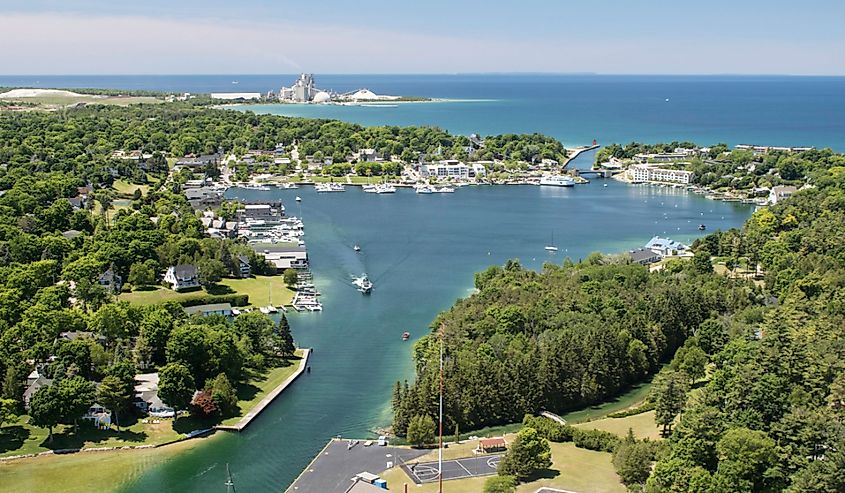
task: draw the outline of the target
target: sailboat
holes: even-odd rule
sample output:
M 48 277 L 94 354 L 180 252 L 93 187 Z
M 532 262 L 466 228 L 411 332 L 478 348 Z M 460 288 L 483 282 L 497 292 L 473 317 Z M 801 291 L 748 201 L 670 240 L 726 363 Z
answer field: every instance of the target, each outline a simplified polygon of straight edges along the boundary
M 229 469 L 229 465 L 228 463 L 226 464 L 227 480 L 225 484 L 227 488 L 227 493 L 236 493 L 235 486 Z
M 551 241 L 549 245 L 545 246 L 545 250 L 551 252 L 557 252 L 559 248 L 555 245 L 554 240 L 553 233 L 552 231 L 551 237 Z
M 360 245 L 356 243 L 353 248 L 354 251 L 356 252 L 360 252 L 361 250 L 361 249 Z

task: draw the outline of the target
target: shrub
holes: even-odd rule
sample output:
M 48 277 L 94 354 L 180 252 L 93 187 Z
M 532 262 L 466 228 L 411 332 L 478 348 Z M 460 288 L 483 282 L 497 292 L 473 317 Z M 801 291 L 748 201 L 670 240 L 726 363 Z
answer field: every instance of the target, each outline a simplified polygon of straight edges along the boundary
M 605 431 L 597 430 L 587 430 L 575 429 L 573 436 L 573 441 L 577 447 L 591 450 L 607 452 L 613 452 L 619 444 L 621 440 L 617 435 Z
M 249 304 L 249 299 L 247 294 L 229 294 L 227 295 L 209 295 L 194 297 L 180 301 L 180 304 L 184 307 L 189 307 L 207 304 L 222 303 L 229 303 L 233 306 L 245 306 Z
M 510 493 L 514 492 L 517 484 L 516 477 L 508 475 L 504 475 L 502 476 L 494 476 L 487 479 L 484 484 L 483 493 Z
M 553 442 L 563 443 L 572 441 L 575 430 L 572 426 L 560 424 L 550 419 L 544 417 L 538 416 L 525 415 L 523 422 L 523 426 L 534 428 L 541 437 Z

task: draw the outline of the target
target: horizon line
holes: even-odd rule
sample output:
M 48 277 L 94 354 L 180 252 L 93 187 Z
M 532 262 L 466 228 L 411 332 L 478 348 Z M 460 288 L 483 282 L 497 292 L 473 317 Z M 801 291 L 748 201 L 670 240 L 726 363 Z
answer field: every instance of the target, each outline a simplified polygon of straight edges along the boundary
M 646 73 L 577 71 L 573 72 L 547 71 L 480 71 L 476 72 L 329 72 L 291 72 L 269 73 L 248 72 L 240 73 L 124 73 L 41 73 L 19 74 L 4 74 L 0 73 L 0 77 L 122 77 L 137 76 L 141 77 L 156 76 L 269 76 L 296 75 L 300 73 L 308 73 L 332 76 L 336 75 L 351 76 L 465 76 L 494 75 L 527 75 L 550 76 L 618 76 L 667 77 L 797 77 L 838 78 L 845 77 L 845 73 L 841 74 L 810 74 L 788 73 Z

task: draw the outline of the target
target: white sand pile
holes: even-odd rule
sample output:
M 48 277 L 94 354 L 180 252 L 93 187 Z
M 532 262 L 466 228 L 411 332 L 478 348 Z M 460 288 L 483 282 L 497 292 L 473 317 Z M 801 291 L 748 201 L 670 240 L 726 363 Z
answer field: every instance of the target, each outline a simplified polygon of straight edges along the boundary
M 49 96 L 72 97 L 78 97 L 82 94 L 64 90 L 50 89 L 14 89 L 1 94 L 0 93 L 0 98 L 29 98 Z

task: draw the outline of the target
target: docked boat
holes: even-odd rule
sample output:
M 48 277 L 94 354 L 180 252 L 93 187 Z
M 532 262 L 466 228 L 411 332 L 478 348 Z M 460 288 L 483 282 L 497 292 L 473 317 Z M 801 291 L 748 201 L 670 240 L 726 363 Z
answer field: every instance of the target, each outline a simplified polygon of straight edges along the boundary
M 287 183 L 279 183 L 278 182 L 277 187 L 284 189 L 298 189 L 299 187 L 297 184 L 293 183 L 289 183 L 285 182 Z
M 415 188 L 416 193 L 421 194 L 429 194 L 433 193 L 433 188 L 427 185 L 417 185 Z
M 444 187 L 434 188 L 432 191 L 435 193 L 454 193 L 455 191 L 454 187 L 445 186 Z
M 266 314 L 271 314 L 278 313 L 278 312 L 277 308 L 272 305 L 267 305 L 269 306 L 261 307 L 259 308 L 260 312 Z
M 377 185 L 375 189 L 375 193 L 380 194 L 394 193 L 396 192 L 396 188 L 392 185 L 388 184 L 379 184 L 381 185 Z
M 550 175 L 544 176 L 540 179 L 539 184 L 541 186 L 569 187 L 573 187 L 575 185 L 575 181 L 571 178 L 566 176 L 556 175 Z
M 244 189 L 252 190 L 267 191 L 271 191 L 270 187 L 262 185 L 256 184 L 248 184 L 244 185 L 239 186 Z
M 404 331 L 402 335 L 402 340 L 405 341 L 409 340 L 410 336 L 410 334 L 408 331 Z
M 375 193 L 376 191 L 377 185 L 369 184 L 364 184 L 366 185 L 362 185 L 362 190 L 366 193 Z
M 353 279 L 353 284 L 357 287 L 359 292 L 366 295 L 371 293 L 373 286 L 372 282 L 368 279 L 366 275 L 361 276 L 363 277 L 357 278 Z

